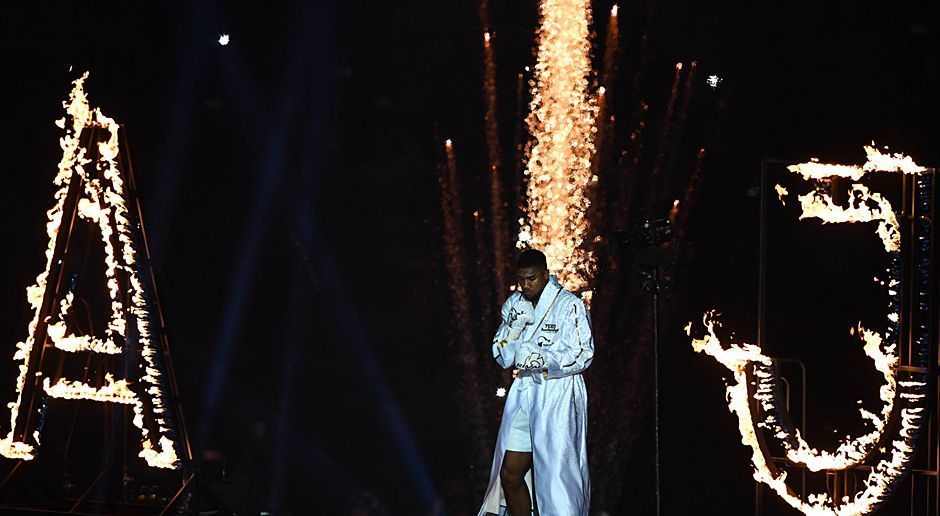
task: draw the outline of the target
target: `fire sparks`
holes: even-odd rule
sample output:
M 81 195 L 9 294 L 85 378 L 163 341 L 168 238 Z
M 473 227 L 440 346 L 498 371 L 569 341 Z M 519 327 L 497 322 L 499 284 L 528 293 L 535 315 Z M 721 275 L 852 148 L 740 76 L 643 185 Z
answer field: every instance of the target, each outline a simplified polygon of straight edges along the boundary
M 593 254 L 582 246 L 588 231 L 586 212 L 590 203 L 585 195 L 588 187 L 597 180 L 590 170 L 594 152 L 595 119 L 597 114 L 596 99 L 589 93 L 590 55 L 589 26 L 591 15 L 587 0 L 546 0 L 540 5 L 541 23 L 538 33 L 539 44 L 532 86 L 531 110 L 526 122 L 534 141 L 529 148 L 527 165 L 528 195 L 527 220 L 521 220 L 519 247 L 530 245 L 545 252 L 550 270 L 555 271 L 568 289 L 579 293 L 589 289 L 595 266 Z
M 729 409 L 737 415 L 742 442 L 753 450 L 754 479 L 767 485 L 791 506 L 807 514 L 868 514 L 888 497 L 893 486 L 905 471 L 914 451 L 911 442 L 924 420 L 924 408 L 916 405 L 924 396 L 922 391 L 926 384 L 918 378 L 901 381 L 897 379 L 899 359 L 896 342 L 900 327 L 900 305 L 892 300 L 888 305 L 888 331 L 883 335 L 860 326 L 850 332 L 863 342 L 864 351 L 884 378 L 879 394 L 883 404 L 879 414 L 860 408 L 861 416 L 871 425 L 871 431 L 854 439 L 846 438 L 834 452 L 814 450 L 798 432 L 787 428 L 777 415 L 783 410 L 776 397 L 776 377 L 772 360 L 756 346 L 748 344 L 722 345 L 715 332 L 719 325 L 713 312 L 706 313 L 702 321 L 706 331 L 704 338 L 691 338 L 693 350 L 709 354 L 733 373 L 736 382 L 727 387 Z M 906 155 L 881 153 L 873 144 L 865 147 L 867 161 L 863 166 L 824 164 L 816 160 L 788 167 L 789 171 L 815 183 L 816 189 L 798 197 L 802 208 L 800 219 L 815 218 L 825 223 L 879 222 L 876 231 L 893 265 L 887 269 L 890 276 L 887 282 L 875 278 L 875 282 L 885 288 L 887 296 L 895 296 L 900 282 L 900 269 L 896 258 L 900 251 L 900 228 L 897 216 L 890 202 L 877 192 L 873 193 L 864 185 L 855 182 L 871 171 L 919 174 L 927 171 Z M 879 442 L 887 443 L 859 492 L 836 501 L 824 494 L 810 494 L 804 502 L 787 488 L 785 474 L 768 463 L 757 437 L 756 428 L 767 429 L 766 435 L 775 439 L 785 448 L 788 461 L 804 465 L 811 471 L 847 469 L 860 463 L 874 451 Z M 834 203 L 829 190 L 832 176 L 850 179 L 848 207 Z M 755 423 L 748 392 L 748 373 L 753 370 L 754 400 L 759 403 L 764 415 L 762 421 Z M 888 425 L 897 404 L 902 404 L 899 425 Z M 789 193 L 786 188 L 776 184 L 775 190 L 781 203 Z M 886 440 L 885 431 L 895 432 L 894 438 Z M 690 323 L 685 332 L 692 335 Z
M 96 109 L 91 108 L 83 88 L 87 72 L 74 82 L 68 101 L 62 103 L 72 124 L 56 123 L 67 132 L 60 140 L 63 154 L 54 183 L 57 187 L 54 206 L 48 212 L 46 266 L 33 285 L 27 289 L 27 298 L 35 314 L 26 341 L 18 343 L 14 359 L 20 361 L 16 400 L 11 405 L 11 428 L 7 437 L 0 442 L 0 454 L 12 458 L 31 458 L 34 445 L 14 440 L 31 351 L 36 345 L 36 328 L 45 322 L 48 337 L 57 348 L 67 352 L 90 351 L 117 355 L 124 351 L 115 343 L 127 339 L 128 314 L 132 313 L 145 371 L 138 396 L 125 379 L 115 380 L 108 374 L 102 387 L 60 379 L 54 385 L 48 377 L 44 379 L 43 388 L 52 398 L 81 399 L 134 405 L 134 423 L 142 432 L 142 455 L 152 467 L 172 468 L 179 465 L 167 421 L 158 418 L 159 440 L 156 448 L 142 418 L 143 402 L 139 397 L 146 395 L 155 415 L 166 410 L 157 358 L 158 352 L 152 340 L 150 313 L 136 258 L 135 235 L 125 201 L 124 182 L 118 166 L 119 142 L 119 124 Z M 44 296 L 55 294 L 47 286 L 65 202 L 73 177 L 78 177 L 81 185 L 77 207 L 79 217 L 98 227 L 105 256 L 105 281 L 112 305 L 107 339 L 70 333 L 65 322 L 73 300 L 71 292 L 61 301 L 57 321 L 40 320 Z M 93 126 L 107 131 L 108 139 L 97 144 L 98 158 L 94 165 L 104 179 L 91 178 L 85 167 L 93 161 L 85 157 L 88 150 L 80 145 L 80 139 L 84 130 Z M 123 303 L 124 294 L 128 295 L 129 307 Z M 38 447 L 38 431 L 33 437 Z

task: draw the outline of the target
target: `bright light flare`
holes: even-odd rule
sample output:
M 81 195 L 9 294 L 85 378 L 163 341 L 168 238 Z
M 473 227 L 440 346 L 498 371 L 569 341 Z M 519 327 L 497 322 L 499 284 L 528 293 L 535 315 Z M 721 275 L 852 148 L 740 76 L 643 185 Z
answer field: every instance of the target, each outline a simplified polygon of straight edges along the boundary
M 218 41 L 218 42 L 221 46 L 225 46 L 229 44 L 230 38 L 228 34 L 220 34 Z

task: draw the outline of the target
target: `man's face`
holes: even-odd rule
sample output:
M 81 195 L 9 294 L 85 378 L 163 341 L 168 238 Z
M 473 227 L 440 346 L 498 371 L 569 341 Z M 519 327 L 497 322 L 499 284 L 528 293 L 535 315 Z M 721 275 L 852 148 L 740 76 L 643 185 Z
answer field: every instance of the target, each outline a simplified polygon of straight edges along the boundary
M 538 299 L 541 293 L 548 281 L 549 275 L 547 269 L 536 267 L 530 267 L 526 268 L 517 268 L 517 277 L 518 285 L 524 297 L 534 304 Z

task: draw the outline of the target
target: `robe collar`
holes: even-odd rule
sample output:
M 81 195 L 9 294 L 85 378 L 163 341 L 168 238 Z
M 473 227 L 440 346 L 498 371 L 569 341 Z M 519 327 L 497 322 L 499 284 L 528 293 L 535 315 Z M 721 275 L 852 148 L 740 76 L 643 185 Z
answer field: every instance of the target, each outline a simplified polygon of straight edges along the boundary
M 560 291 L 563 288 L 558 281 L 557 276 L 551 274 L 548 281 L 541 294 L 534 311 L 534 323 L 533 334 L 538 331 L 545 316 L 545 315 L 552 306 Z

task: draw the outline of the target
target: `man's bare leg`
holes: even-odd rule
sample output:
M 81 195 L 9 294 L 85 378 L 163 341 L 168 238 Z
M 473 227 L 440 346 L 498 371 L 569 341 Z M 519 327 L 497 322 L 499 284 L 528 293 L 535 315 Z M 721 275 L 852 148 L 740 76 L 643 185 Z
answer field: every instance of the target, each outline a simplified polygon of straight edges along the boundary
M 500 474 L 501 483 L 510 516 L 529 516 L 531 512 L 530 496 L 524 477 L 532 466 L 532 452 L 506 451 L 502 463 Z

